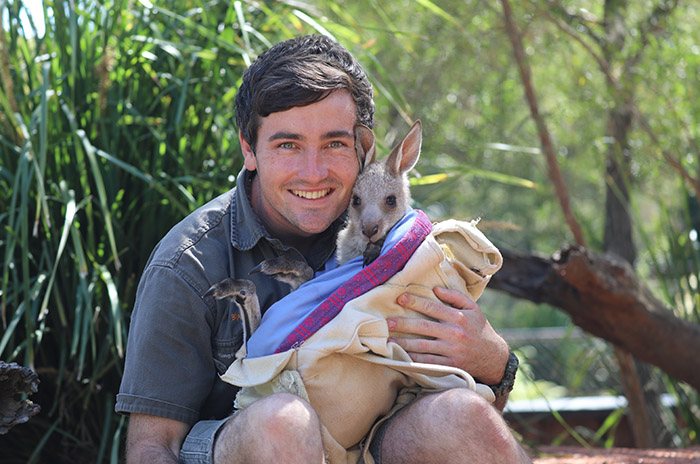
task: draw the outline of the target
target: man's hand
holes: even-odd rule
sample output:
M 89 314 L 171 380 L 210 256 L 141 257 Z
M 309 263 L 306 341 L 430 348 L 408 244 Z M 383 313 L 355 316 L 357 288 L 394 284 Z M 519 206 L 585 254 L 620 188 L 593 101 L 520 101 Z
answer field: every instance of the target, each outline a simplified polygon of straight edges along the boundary
M 387 318 L 389 331 L 415 336 L 419 338 L 396 337 L 392 339 L 406 350 L 415 362 L 439 364 L 461 368 L 483 383 L 490 385 L 498 384 L 502 378 L 509 354 L 508 344 L 496 333 L 477 304 L 465 294 L 456 290 L 435 287 L 433 291 L 442 302 L 433 301 L 407 293 L 398 296 L 397 303 L 406 308 L 422 313 L 436 321 L 417 318 Z

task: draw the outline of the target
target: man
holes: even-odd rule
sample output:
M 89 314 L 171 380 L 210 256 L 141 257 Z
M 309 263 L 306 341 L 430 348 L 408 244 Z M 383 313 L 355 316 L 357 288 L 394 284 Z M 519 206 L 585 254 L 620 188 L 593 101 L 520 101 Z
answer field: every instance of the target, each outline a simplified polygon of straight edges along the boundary
M 372 127 L 374 108 L 371 86 L 357 61 L 339 44 L 323 36 L 307 36 L 279 43 L 256 60 L 245 74 L 236 99 L 236 117 L 245 166 L 238 178 L 236 188 L 205 205 L 176 225 L 156 247 L 142 276 L 131 321 L 125 370 L 115 410 L 131 414 L 127 442 L 127 462 L 134 463 L 214 462 L 219 463 L 323 463 L 324 456 L 319 419 L 310 404 L 291 394 L 273 394 L 230 416 L 236 388 L 219 380 L 242 342 L 242 328 L 236 313 L 223 301 L 201 298 L 210 285 L 228 277 L 251 279 L 255 282 L 263 311 L 289 291 L 286 286 L 248 271 L 262 260 L 291 252 L 318 271 L 334 253 L 335 239 L 359 168 L 354 146 L 353 126 L 359 122 Z M 530 462 L 509 431 L 498 410 L 470 390 L 456 389 L 423 397 L 407 407 L 382 427 L 370 447 L 377 463 L 507 463 Z M 419 337 L 396 339 L 416 361 L 458 366 L 488 385 L 497 385 L 508 372 L 509 347 L 491 327 L 478 306 L 465 295 L 452 290 L 434 289 L 443 305 L 406 294 L 397 303 L 430 316 L 438 322 L 421 319 L 388 319 L 390 330 Z M 502 410 L 506 397 L 496 400 Z

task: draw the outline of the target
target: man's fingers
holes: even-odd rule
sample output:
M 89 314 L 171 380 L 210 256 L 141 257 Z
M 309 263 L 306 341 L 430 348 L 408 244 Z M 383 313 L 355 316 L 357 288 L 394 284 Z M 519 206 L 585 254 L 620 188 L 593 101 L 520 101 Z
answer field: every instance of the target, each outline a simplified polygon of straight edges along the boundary
M 454 367 L 454 362 L 450 358 L 443 356 L 439 356 L 431 354 L 408 352 L 409 355 L 414 362 L 430 364 L 435 364 L 449 366 Z
M 462 340 L 463 336 L 459 325 L 447 323 L 415 317 L 395 317 L 387 319 L 387 325 L 390 331 L 403 334 L 410 334 L 422 337 L 428 337 L 436 339 L 443 339 L 447 340 L 456 339 Z M 456 317 L 462 317 L 459 313 Z
M 460 291 L 441 287 L 435 287 L 433 290 L 435 294 L 440 300 L 449 305 L 461 309 L 480 310 L 479 305 L 466 295 Z
M 426 360 L 430 358 L 440 359 L 439 364 L 446 364 L 448 360 L 444 358 L 449 355 L 448 349 L 443 341 L 434 339 L 397 337 L 390 340 L 401 346 L 411 357 L 415 362 L 431 362 Z
M 449 322 L 454 322 L 455 313 L 456 309 L 441 302 L 432 300 L 422 297 L 407 293 L 398 296 L 397 303 L 407 309 L 413 310 L 433 319 Z

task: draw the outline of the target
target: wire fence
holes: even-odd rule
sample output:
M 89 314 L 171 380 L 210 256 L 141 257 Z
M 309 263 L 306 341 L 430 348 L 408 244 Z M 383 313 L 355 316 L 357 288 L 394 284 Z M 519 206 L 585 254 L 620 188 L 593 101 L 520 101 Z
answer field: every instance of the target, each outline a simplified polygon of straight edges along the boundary
M 521 361 L 521 371 L 533 381 L 545 381 L 566 388 L 566 395 L 571 397 L 607 394 L 619 394 L 623 392 L 616 361 L 611 346 L 606 341 L 587 334 L 577 327 L 555 327 L 551 328 L 517 329 L 501 330 L 501 335 L 505 338 L 512 350 L 516 351 Z

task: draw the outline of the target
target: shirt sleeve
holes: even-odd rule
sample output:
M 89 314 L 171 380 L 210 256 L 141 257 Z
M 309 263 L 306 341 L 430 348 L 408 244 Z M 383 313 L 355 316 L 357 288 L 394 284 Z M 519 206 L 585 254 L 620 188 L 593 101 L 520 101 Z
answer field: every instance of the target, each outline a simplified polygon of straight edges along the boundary
M 191 425 L 199 419 L 200 411 L 217 379 L 217 371 L 212 350 L 212 334 L 215 329 L 216 319 L 211 310 L 200 296 L 200 291 L 189 276 L 170 267 L 151 264 L 144 273 L 138 289 L 130 326 L 125 363 L 125 368 L 115 410 L 121 413 L 139 413 L 174 419 Z

